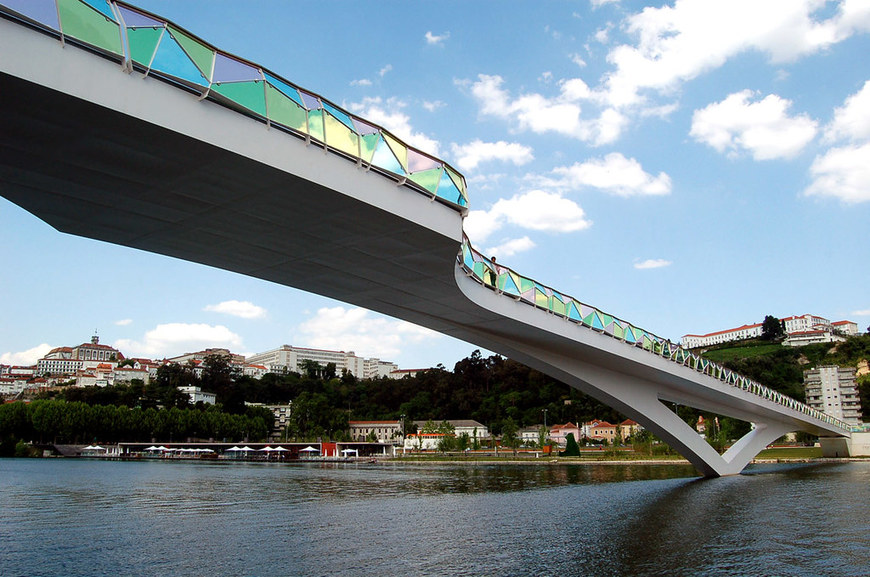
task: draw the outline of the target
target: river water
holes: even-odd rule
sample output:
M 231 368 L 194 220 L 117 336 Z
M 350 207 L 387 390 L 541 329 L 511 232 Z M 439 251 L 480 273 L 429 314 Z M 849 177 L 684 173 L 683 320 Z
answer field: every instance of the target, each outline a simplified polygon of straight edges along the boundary
M 410 465 L 386 464 L 290 465 L 177 462 L 117 462 L 81 459 L 0 459 L 0 574 L 4 576 L 174 576 L 178 575 L 431 576 L 801 575 L 867 576 L 870 572 L 870 463 L 757 465 L 738 477 L 703 480 L 687 466 L 592 465 Z

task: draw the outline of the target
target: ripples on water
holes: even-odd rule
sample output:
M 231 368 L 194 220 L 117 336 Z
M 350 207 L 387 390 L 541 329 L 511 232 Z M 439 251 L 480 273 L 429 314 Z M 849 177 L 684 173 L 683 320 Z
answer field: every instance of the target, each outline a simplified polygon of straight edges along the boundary
M 471 575 L 807 575 L 868 575 L 870 544 L 867 504 L 870 496 L 870 463 L 823 465 L 775 465 L 751 468 L 746 475 L 714 480 L 697 479 L 690 467 L 670 466 L 342 465 L 318 466 L 69 460 L 0 460 L 0 576 L 182 575 Z

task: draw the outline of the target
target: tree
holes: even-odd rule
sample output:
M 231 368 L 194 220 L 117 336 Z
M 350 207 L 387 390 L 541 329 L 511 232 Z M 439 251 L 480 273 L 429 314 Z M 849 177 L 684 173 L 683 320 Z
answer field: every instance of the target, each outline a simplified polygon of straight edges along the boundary
M 782 338 L 784 336 L 785 332 L 783 324 L 779 319 L 771 315 L 766 315 L 762 324 L 762 330 L 761 339 L 772 341 Z
M 580 455 L 579 445 L 577 443 L 572 433 L 568 433 L 566 437 L 566 449 L 560 452 L 560 456 L 572 456 L 579 457 Z
M 516 456 L 520 441 L 518 434 L 518 428 L 516 422 L 510 417 L 503 421 L 502 428 L 502 444 L 512 449 L 514 456 Z

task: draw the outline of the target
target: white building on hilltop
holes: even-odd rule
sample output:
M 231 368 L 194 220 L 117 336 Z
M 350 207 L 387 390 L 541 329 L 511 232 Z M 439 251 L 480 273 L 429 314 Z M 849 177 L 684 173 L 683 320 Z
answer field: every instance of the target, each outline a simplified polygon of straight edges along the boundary
M 396 364 L 373 358 L 366 359 L 355 355 L 353 351 L 348 352 L 296 347 L 289 345 L 284 345 L 275 349 L 247 357 L 246 362 L 251 365 L 263 365 L 271 372 L 277 373 L 296 372 L 302 372 L 302 367 L 306 361 L 313 361 L 324 367 L 331 363 L 336 365 L 336 374 L 340 375 L 344 370 L 359 378 L 375 378 L 386 377 L 399 368 Z
M 799 346 L 816 342 L 830 342 L 844 339 L 841 335 L 858 335 L 857 323 L 849 321 L 839 321 L 833 323 L 829 320 L 815 315 L 806 314 L 798 316 L 791 316 L 780 319 L 788 338 L 785 344 L 795 346 Z M 701 335 L 687 334 L 682 337 L 681 345 L 685 348 L 692 349 L 713 346 L 728 342 L 762 337 L 762 323 L 756 323 Z
M 116 363 L 124 359 L 123 353 L 112 347 L 100 344 L 98 336 L 94 335 L 89 343 L 84 343 L 74 347 L 60 347 L 53 349 L 41 359 L 37 360 L 37 375 L 73 375 L 79 370 L 95 367 L 101 363 Z

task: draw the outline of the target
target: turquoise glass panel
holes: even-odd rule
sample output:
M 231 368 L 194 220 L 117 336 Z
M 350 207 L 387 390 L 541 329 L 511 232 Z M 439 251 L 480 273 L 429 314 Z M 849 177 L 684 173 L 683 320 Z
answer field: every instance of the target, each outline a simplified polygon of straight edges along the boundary
M 598 329 L 602 329 L 605 327 L 604 326 L 601 319 L 598 314 L 593 314 L 592 317 L 592 327 Z
M 580 316 L 579 311 L 576 306 L 573 302 L 569 303 L 567 315 L 570 318 L 576 321 L 582 321 Z
M 499 288 L 504 292 L 511 295 L 516 296 L 520 296 L 520 291 L 510 274 L 500 275 L 500 284 Z
M 220 94 L 253 112 L 262 116 L 266 116 L 265 91 L 265 83 L 261 81 L 257 82 L 248 82 L 226 83 L 212 86 L 212 91 Z
M 127 30 L 127 35 L 130 54 L 130 58 L 134 61 L 146 67 L 150 64 L 153 57 L 159 41 L 164 32 L 164 28 L 132 28 Z
M 346 112 L 332 105 L 325 101 L 322 101 L 323 107 L 331 115 L 342 123 L 349 129 L 356 132 L 352 119 Z
M 288 84 L 282 80 L 266 72 L 265 71 L 265 76 L 268 82 L 278 90 L 291 99 L 296 102 L 300 106 L 304 105 L 297 89 Z
M 451 202 L 458 204 L 461 197 L 459 190 L 457 188 L 447 172 L 443 171 L 436 193 L 438 197 L 443 198 Z
M 117 22 L 116 17 L 112 9 L 106 0 L 80 0 L 82 1 L 101 13 L 106 17 L 110 19 L 114 22 Z
M 170 26 L 168 31 L 176 42 L 181 46 L 188 56 L 197 66 L 201 73 L 206 79 L 210 78 L 212 71 L 212 67 L 215 57 L 215 52 L 210 48 L 182 31 Z
M 164 34 L 151 65 L 152 69 L 163 74 L 198 85 L 206 87 L 208 83 L 197 67 L 190 59 L 178 43 L 169 34 Z
M 377 148 L 370 162 L 373 165 L 396 174 L 405 175 L 405 171 L 383 138 L 379 138 Z

